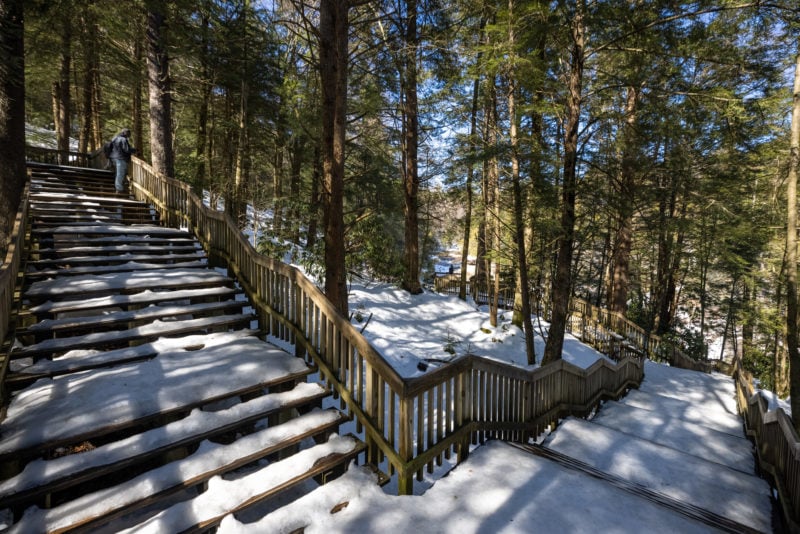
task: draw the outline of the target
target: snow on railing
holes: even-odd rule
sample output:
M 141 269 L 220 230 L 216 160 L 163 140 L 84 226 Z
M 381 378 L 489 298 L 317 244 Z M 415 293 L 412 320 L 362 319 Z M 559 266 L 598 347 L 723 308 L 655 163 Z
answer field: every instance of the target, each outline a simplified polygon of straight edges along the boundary
M 266 335 L 295 346 L 295 353 L 319 368 L 321 375 L 354 417 L 367 445 L 366 461 L 391 475 L 397 474 L 398 492 L 412 494 L 414 476 L 421 480 L 424 468 L 431 472 L 454 454 L 458 462 L 467 457 L 470 445 L 492 437 L 527 442 L 566 415 L 588 415 L 603 398 L 619 398 L 628 388 L 638 386 L 643 377 L 643 364 L 640 358 L 625 358 L 616 364 L 602 359 L 585 371 L 564 361 L 531 371 L 473 356 L 465 356 L 416 378 L 403 378 L 332 305 L 316 285 L 295 268 L 257 253 L 227 214 L 206 207 L 187 184 L 156 174 L 150 166 L 135 157 L 131 166 L 132 192 L 138 199 L 154 204 L 166 225 L 187 228 L 204 244 L 211 262 L 226 265 L 247 292 Z
M 738 407 L 744 418 L 747 433 L 755 442 L 759 467 L 764 472 L 768 473 L 777 491 L 782 504 L 781 509 L 791 532 L 800 532 L 800 440 L 789 415 L 780 407 L 770 412 L 768 400 L 755 389 L 752 375 L 744 369 L 740 357 L 734 361 L 734 376 L 736 387 Z

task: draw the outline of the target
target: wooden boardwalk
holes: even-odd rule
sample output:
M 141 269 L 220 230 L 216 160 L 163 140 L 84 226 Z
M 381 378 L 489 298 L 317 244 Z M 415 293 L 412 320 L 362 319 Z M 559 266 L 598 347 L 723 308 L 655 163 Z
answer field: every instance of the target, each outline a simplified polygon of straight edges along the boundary
M 21 292 L 22 304 L 6 386 L 13 394 L 0 427 L 0 507 L 13 532 L 59 532 L 102 529 L 113 532 L 147 523 L 171 532 L 211 529 L 228 515 L 259 506 L 312 478 L 321 482 L 341 472 L 364 448 L 353 436 L 337 435 L 345 417 L 340 411 L 319 409 L 329 390 L 306 381 L 313 370 L 305 362 L 261 340 L 257 322 L 235 280 L 209 267 L 204 251 L 188 232 L 160 226 L 158 214 L 146 205 L 114 192 L 111 172 L 32 164 L 30 249 Z M 226 498 L 214 497 L 214 507 L 202 503 L 221 490 Z M 228 487 L 235 477 L 235 490 Z

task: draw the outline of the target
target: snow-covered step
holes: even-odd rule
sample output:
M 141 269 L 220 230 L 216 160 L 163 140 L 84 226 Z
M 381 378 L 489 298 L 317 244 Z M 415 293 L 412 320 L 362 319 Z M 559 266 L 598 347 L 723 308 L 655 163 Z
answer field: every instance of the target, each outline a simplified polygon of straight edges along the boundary
M 96 246 L 63 247 L 58 249 L 44 249 L 30 251 L 35 255 L 46 255 L 50 253 L 57 254 L 62 258 L 85 257 L 85 254 L 90 253 L 95 257 L 102 257 L 103 254 L 113 256 L 123 254 L 137 254 L 146 253 L 151 255 L 160 254 L 186 254 L 190 253 L 205 254 L 198 245 L 188 242 L 184 245 L 177 245 L 172 240 L 164 243 L 164 246 L 155 246 L 146 241 L 140 244 L 104 245 L 100 243 Z M 52 260 L 39 260 L 42 261 L 50 261 L 55 262 L 62 261 L 62 259 L 54 259 Z
M 237 289 L 227 286 L 213 286 L 207 288 L 152 291 L 148 289 L 137 293 L 116 295 L 76 300 L 50 301 L 28 308 L 27 312 L 40 316 L 53 316 L 66 313 L 75 314 L 110 308 L 124 308 L 147 306 L 158 303 L 187 301 L 191 302 L 206 301 L 212 299 L 230 298 L 238 293 Z
M 306 406 L 312 407 L 330 392 L 318 384 L 311 384 L 302 382 L 289 391 L 267 394 L 220 411 L 204 411 L 196 409 L 183 419 L 77 454 L 68 455 L 50 460 L 37 459 L 27 464 L 21 473 L 0 483 L 0 508 L 28 501 L 39 496 L 68 488 L 84 482 L 153 458 L 169 451 L 215 437 L 277 414 Z M 342 416 L 335 417 L 333 411 L 322 418 L 326 425 L 338 423 Z
M 66 256 L 56 259 L 28 261 L 25 266 L 28 272 L 40 273 L 55 266 L 68 265 L 72 267 L 80 265 L 104 265 L 112 263 L 126 263 L 130 262 L 143 263 L 156 263 L 175 262 L 196 261 L 205 255 L 197 251 L 191 251 L 188 253 L 174 253 L 168 251 L 157 254 L 150 253 L 146 254 L 99 255 L 85 256 L 76 256 L 70 257 Z
M 79 234 L 89 236 L 107 236 L 111 235 L 130 236 L 185 237 L 189 235 L 186 231 L 172 228 L 152 225 L 125 225 L 121 224 L 107 225 L 63 225 L 51 228 L 40 229 L 36 228 L 32 229 L 32 233 L 37 234 Z
M 186 260 L 172 260 L 176 263 L 142 263 L 134 261 L 130 261 L 121 264 L 107 265 L 95 265 L 81 266 L 59 269 L 47 269 L 40 271 L 28 271 L 25 274 L 28 279 L 35 279 L 74 276 L 91 274 L 95 275 L 119 272 L 142 271 L 149 271 L 161 269 L 174 269 L 178 268 L 183 269 L 202 268 L 207 265 L 204 261 L 198 260 L 196 256 Z
M 22 297 L 40 302 L 50 299 L 74 298 L 79 296 L 90 297 L 105 295 L 122 291 L 130 293 L 137 291 L 152 289 L 194 288 L 231 285 L 232 281 L 227 276 L 208 269 L 176 269 L 163 272 L 147 272 L 119 273 L 88 276 L 76 276 L 65 279 L 48 280 L 33 282 Z
M 758 477 L 667 447 L 581 419 L 567 418 L 544 443 L 547 448 L 585 463 L 601 471 L 680 501 L 685 502 L 764 532 L 771 532 L 771 514 L 765 511 L 771 510 L 771 490 L 766 481 Z
M 754 473 L 756 469 L 754 450 L 751 442 L 743 435 L 735 436 L 704 425 L 693 423 L 671 416 L 668 412 L 650 411 L 614 401 L 607 401 L 592 420 L 593 423 L 605 426 L 621 432 L 690 454 L 709 461 L 719 463 L 746 473 Z
M 672 397 L 655 394 L 640 389 L 631 391 L 621 400 L 623 404 L 655 412 L 661 412 L 670 414 L 670 416 L 694 423 L 710 427 L 722 432 L 728 433 L 735 436 L 741 436 L 743 432 L 743 422 L 740 417 L 722 410 L 711 412 L 709 407 L 704 405 L 691 403 Z
M 14 349 L 10 355 L 10 359 L 49 357 L 73 350 L 100 347 L 118 346 L 123 344 L 179 335 L 187 335 L 207 331 L 217 331 L 221 329 L 240 328 L 248 328 L 251 322 L 257 319 L 254 314 L 229 314 L 216 316 L 184 320 L 157 320 L 144 325 L 117 331 L 96 332 L 76 336 L 47 339 L 34 344 Z M 83 330 L 89 329 L 87 325 Z
M 218 522 L 227 514 L 252 504 L 257 499 L 271 495 L 293 483 L 312 477 L 357 455 L 364 448 L 359 441 L 351 437 L 334 435 L 325 443 L 312 447 L 236 480 L 226 481 L 218 476 L 265 457 L 315 434 L 336 423 L 341 415 L 334 411 L 317 410 L 283 424 L 248 435 L 228 445 L 215 444 L 205 440 L 195 454 L 144 473 L 127 482 L 83 496 L 48 511 L 31 506 L 19 521 L 10 528 L 9 533 L 62 532 L 78 526 L 96 528 L 113 519 L 134 513 L 140 508 L 172 493 L 207 483 L 208 489 L 193 499 L 176 504 L 142 524 L 132 528 L 131 532 L 182 532 L 196 525 L 205 526 Z
M 193 499 L 179 503 L 147 520 L 119 533 L 150 533 L 179 532 L 206 529 L 216 526 L 227 516 L 236 513 L 265 500 L 293 485 L 341 466 L 359 454 L 365 448 L 361 442 L 350 436 L 332 436 L 328 442 L 300 452 L 283 461 L 268 466 L 235 480 L 226 480 L 217 476 L 210 480 L 206 491 Z
M 186 349 L 180 340 L 162 339 L 162 349 L 156 358 L 138 363 L 68 375 L 38 382 L 16 394 L 11 400 L 6 417 L 0 424 L 0 461 L 31 456 L 42 451 L 141 425 L 158 417 L 176 413 L 279 384 L 303 381 L 311 371 L 304 361 L 256 338 L 224 334 L 209 335 L 202 345 Z
M 40 359 L 33 363 L 16 360 L 10 363 L 11 372 L 6 382 L 14 389 L 19 389 L 12 386 L 21 382 L 27 385 L 40 378 L 49 378 L 60 375 L 147 360 L 157 356 L 162 350 L 194 350 L 206 344 L 208 339 L 221 334 L 201 334 L 184 336 L 177 338 L 164 338 L 130 347 L 105 351 L 93 349 L 70 351 L 55 359 Z M 237 330 L 223 334 L 229 339 L 240 337 L 257 336 L 258 330 Z
M 154 305 L 130 311 L 122 311 L 87 317 L 71 316 L 67 318 L 51 320 L 44 320 L 16 332 L 17 338 L 30 335 L 50 337 L 55 334 L 74 329 L 83 330 L 90 328 L 94 331 L 101 329 L 135 322 L 150 321 L 172 317 L 184 317 L 197 318 L 224 311 L 240 313 L 246 302 L 241 301 L 227 300 L 227 301 L 180 305 Z

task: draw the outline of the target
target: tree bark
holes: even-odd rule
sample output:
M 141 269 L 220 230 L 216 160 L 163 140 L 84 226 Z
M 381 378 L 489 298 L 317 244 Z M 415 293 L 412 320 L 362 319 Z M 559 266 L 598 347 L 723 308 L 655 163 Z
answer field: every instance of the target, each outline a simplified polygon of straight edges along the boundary
M 466 197 L 463 243 L 462 249 L 461 268 L 459 291 L 459 299 L 466 300 L 467 293 L 466 290 L 468 274 L 468 259 L 471 237 L 473 202 L 474 161 L 477 151 L 477 121 L 480 83 L 480 79 L 476 78 L 473 83 L 472 105 L 470 119 L 470 131 L 469 135 L 470 153 L 466 171 L 466 181 L 465 185 Z
M 790 393 L 793 422 L 796 430 L 800 433 L 800 353 L 798 353 L 798 305 L 797 282 L 797 188 L 798 169 L 800 165 L 800 39 L 798 39 L 793 90 L 793 100 L 790 145 L 790 162 L 787 180 L 787 235 L 786 239 L 787 307 L 787 350 L 789 354 L 790 368 Z
M 63 16 L 61 23 L 61 43 L 59 76 L 57 81 L 53 83 L 54 120 L 59 158 L 59 163 L 66 164 L 68 159 L 68 153 L 70 149 L 71 120 L 71 87 L 70 80 L 72 53 L 71 55 L 72 25 L 70 16 Z
M 319 50 L 322 97 L 322 142 L 323 198 L 325 233 L 325 295 L 345 317 L 348 313 L 344 240 L 343 204 L 347 89 L 349 0 L 322 0 L 320 4 Z
M 572 287 L 571 273 L 574 236 L 577 175 L 578 138 L 581 106 L 583 72 L 585 59 L 584 54 L 585 24 L 584 17 L 585 9 L 584 0 L 577 0 L 575 12 L 571 23 L 572 48 L 571 53 L 567 101 L 565 113 L 566 117 L 564 136 L 564 157 L 560 233 L 555 275 L 552 287 L 552 307 L 551 324 L 546 342 L 542 365 L 561 359 L 569 303 Z
M 516 76 L 513 62 L 515 58 L 513 55 L 508 76 L 508 110 L 510 122 L 510 132 L 512 183 L 514 207 L 514 226 L 517 249 L 518 281 L 517 299 L 519 299 L 519 311 L 515 301 L 514 314 L 514 323 L 522 327 L 525 337 L 527 364 L 532 365 L 536 363 L 533 329 L 531 318 L 530 290 L 528 276 L 528 269 L 525 242 L 525 232 L 524 207 L 520 173 L 520 163 L 518 129 L 518 120 L 516 106 Z M 509 0 L 508 4 L 509 14 L 509 47 L 513 50 L 516 43 L 513 14 L 514 0 Z
M 171 85 L 165 32 L 166 32 L 164 4 L 151 0 L 148 4 L 147 21 L 147 53 L 149 98 L 150 146 L 153 169 L 157 172 L 170 177 L 174 177 L 174 160 L 172 142 L 171 119 Z
M 610 280 L 610 288 L 608 296 L 608 307 L 610 311 L 625 315 L 627 308 L 629 285 L 630 257 L 633 239 L 633 219 L 636 193 L 635 162 L 634 152 L 637 148 L 636 129 L 637 107 L 640 92 L 634 87 L 628 87 L 626 96 L 625 115 L 622 138 L 623 142 L 619 185 L 617 193 L 618 226 L 612 253 L 612 272 Z
M 0 148 L 0 216 L 0 262 L 4 256 L 13 226 L 26 177 L 25 152 L 25 93 L 23 0 L 0 0 Z
M 417 82 L 417 52 L 418 46 L 417 23 L 417 0 L 406 0 L 406 9 L 403 60 L 402 82 L 403 106 L 402 112 L 404 137 L 403 150 L 404 172 L 404 214 L 405 218 L 404 247 L 404 261 L 405 265 L 403 283 L 403 288 L 413 295 L 423 292 L 420 282 L 419 221 L 418 193 L 419 189 L 418 156 L 419 128 Z

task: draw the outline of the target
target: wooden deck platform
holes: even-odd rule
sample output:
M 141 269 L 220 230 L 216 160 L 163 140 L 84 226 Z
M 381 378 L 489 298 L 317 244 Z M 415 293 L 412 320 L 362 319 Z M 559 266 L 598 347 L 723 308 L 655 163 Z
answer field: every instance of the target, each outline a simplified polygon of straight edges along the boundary
M 325 480 L 342 472 L 365 448 L 357 438 L 337 435 L 347 417 L 338 411 L 320 409 L 330 391 L 306 380 L 313 371 L 305 362 L 260 339 L 258 323 L 236 281 L 223 272 L 210 268 L 202 248 L 187 232 L 161 226 L 158 213 L 147 205 L 115 193 L 111 172 L 32 164 L 30 249 L 20 292 L 22 302 L 6 386 L 12 393 L 0 426 L 0 513 L 13 522 L 9 532 L 55 532 L 152 528 L 202 531 L 211 529 L 226 517 L 287 493 L 307 479 Z M 212 509 L 203 503 L 210 499 L 219 504 Z M 200 509 L 202 513 L 187 515 L 185 509 Z

